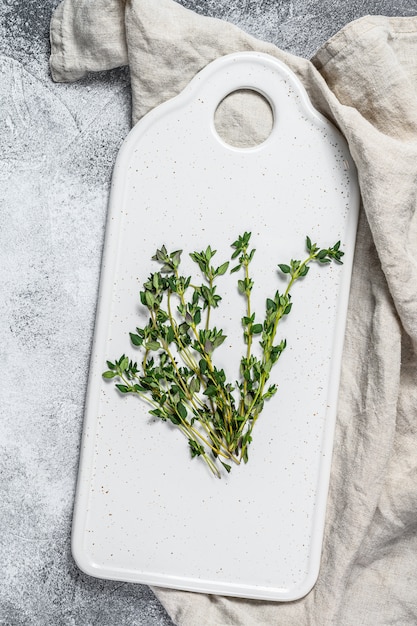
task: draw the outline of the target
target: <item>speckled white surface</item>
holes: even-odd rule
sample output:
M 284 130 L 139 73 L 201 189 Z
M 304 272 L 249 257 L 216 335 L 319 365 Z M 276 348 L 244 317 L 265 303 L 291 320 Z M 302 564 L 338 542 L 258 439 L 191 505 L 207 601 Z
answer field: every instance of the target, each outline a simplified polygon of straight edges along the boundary
M 46 626 L 66 625 L 135 626 L 167 625 L 172 623 L 149 590 L 143 586 L 100 581 L 82 574 L 71 559 L 69 547 L 70 527 L 76 477 L 88 362 L 90 351 L 110 176 L 117 150 L 130 128 L 130 91 L 127 71 L 123 69 L 88 78 L 74 85 L 54 85 L 48 73 L 48 31 L 50 15 L 57 0 L 4 0 L 0 7 L 0 102 L 1 190 L 0 207 L 0 277 L 1 285 L 0 320 L 2 372 L 0 390 L 1 435 L 1 519 L 0 558 L 3 568 L 0 604 L 0 624 Z M 182 4 L 201 13 L 229 19 L 250 32 L 296 54 L 308 57 L 345 23 L 366 14 L 409 15 L 416 9 L 406 0 L 357 0 L 353 2 L 308 0 L 280 1 L 182 0 Z
M 80 567 L 92 575 L 257 599 L 294 600 L 310 591 L 319 569 L 340 366 L 359 203 L 355 169 L 343 137 L 313 109 L 303 88 L 291 70 L 270 56 L 252 53 L 227 56 L 205 68 L 182 95 L 149 113 L 132 131 L 120 151 L 114 173 L 87 406 L 72 550 Z M 160 424 L 153 424 L 143 403 L 121 395 L 100 377 L 107 359 L 113 361 L 123 353 L 138 361 L 127 334 L 137 326 L 138 288 L 154 269 L 151 258 L 159 246 L 187 251 L 204 249 L 209 243 L 220 254 L 219 263 L 230 257 L 230 244 L 243 231 L 252 232 L 256 253 L 251 267 L 255 282 L 251 304 L 261 317 L 266 297 L 281 288 L 276 269 L 277 263 L 303 255 L 306 232 L 323 247 L 342 239 L 345 250 L 344 265 L 313 269 L 293 295 L 293 311 L 278 334 L 290 344 L 270 381 L 278 381 L 278 395 L 268 402 L 255 431 L 248 465 L 236 468 L 219 482 L 188 454 L 186 440 Z M 275 117 L 271 135 L 261 145 L 247 149 L 233 148 L 220 141 L 214 128 L 214 112 L 226 93 L 247 86 L 267 95 Z M 217 287 L 223 298 L 221 310 L 212 313 L 213 323 L 224 330 L 228 339 L 214 357 L 232 381 L 236 379 L 242 347 L 240 318 L 244 311 L 234 276 L 225 275 Z M 184 255 L 185 275 L 194 275 L 191 261 Z

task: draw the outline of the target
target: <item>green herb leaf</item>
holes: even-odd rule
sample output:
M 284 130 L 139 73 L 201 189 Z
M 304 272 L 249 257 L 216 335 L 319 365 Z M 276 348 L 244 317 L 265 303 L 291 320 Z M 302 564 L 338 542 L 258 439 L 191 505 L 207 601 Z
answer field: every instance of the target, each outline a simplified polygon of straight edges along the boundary
M 161 344 L 158 341 L 154 340 L 155 341 L 150 341 L 145 344 L 146 349 L 150 350 L 155 351 L 159 350 L 161 348 Z
M 119 367 L 120 372 L 122 373 L 128 368 L 129 362 L 129 358 L 127 357 L 123 357 L 120 362 Z
M 141 346 L 143 342 L 143 338 L 142 338 L 138 335 L 133 333 L 129 333 L 131 341 L 134 346 Z
M 129 392 L 129 387 L 125 385 L 121 384 L 116 384 L 117 389 L 122 393 L 126 393 Z
M 220 276 L 225 274 L 228 268 L 229 264 L 229 262 L 226 262 L 224 263 L 216 269 L 215 274 L 216 276 Z
M 178 413 L 182 419 L 186 419 L 187 415 L 187 410 L 183 403 L 179 402 L 178 402 L 176 407 L 178 412 Z
M 204 392 L 205 395 L 209 397 L 213 397 L 216 396 L 217 391 L 215 386 L 210 384 L 206 389 Z

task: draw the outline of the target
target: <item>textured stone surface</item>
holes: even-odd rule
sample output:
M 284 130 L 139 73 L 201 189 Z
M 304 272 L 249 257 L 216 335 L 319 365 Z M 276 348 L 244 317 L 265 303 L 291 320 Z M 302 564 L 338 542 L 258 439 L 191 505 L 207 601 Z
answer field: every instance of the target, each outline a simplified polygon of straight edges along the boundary
M 48 68 L 50 15 L 56 0 L 4 0 L 0 6 L 0 287 L 0 354 L 3 368 L 0 385 L 0 462 L 1 472 L 0 491 L 2 587 L 0 598 L 0 625 L 58 626 L 63 625 L 167 626 L 172 623 L 148 587 L 97 580 L 80 573 L 70 555 L 70 528 L 77 469 L 87 371 L 92 334 L 109 183 L 116 153 L 130 125 L 130 96 L 128 72 L 125 68 L 89 77 L 73 85 L 57 85 L 50 81 Z M 365 14 L 410 15 L 417 12 L 416 3 L 405 0 L 334 1 L 302 0 L 181 0 L 181 4 L 203 14 L 227 19 L 258 37 L 266 39 L 295 54 L 307 57 L 346 23 Z

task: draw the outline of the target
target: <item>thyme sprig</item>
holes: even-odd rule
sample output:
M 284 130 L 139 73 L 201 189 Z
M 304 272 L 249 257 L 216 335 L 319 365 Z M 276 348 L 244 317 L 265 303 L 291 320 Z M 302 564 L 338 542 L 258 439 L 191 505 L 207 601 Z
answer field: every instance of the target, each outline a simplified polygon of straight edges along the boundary
M 169 253 L 164 245 L 151 258 L 160 265 L 159 271 L 152 273 L 144 284 L 140 296 L 141 304 L 147 309 L 149 316 L 147 324 L 130 333 L 131 343 L 143 353 L 140 364 L 124 354 L 114 362 L 108 361 L 103 377 L 117 380 L 116 386 L 121 394 L 134 393 L 147 404 L 151 415 L 175 426 L 187 438 L 191 457 L 201 457 L 214 475 L 220 478 L 222 468 L 230 473 L 232 465 L 248 461 L 248 448 L 252 440 L 253 428 L 266 402 L 277 392 L 276 384 L 267 385 L 272 369 L 286 348 L 286 339 L 276 342 L 276 335 L 280 322 L 292 309 L 291 290 L 296 281 L 305 278 L 312 263 L 328 264 L 332 261 L 340 263 L 344 254 L 340 249 L 340 240 L 331 248 L 321 248 L 306 237 L 307 256 L 303 261 L 291 260 L 289 264 L 278 264 L 279 271 L 286 279 L 286 288 L 282 293 L 278 290 L 266 301 L 263 321 L 258 320 L 252 308 L 251 297 L 254 281 L 250 274 L 250 265 L 256 250 L 250 247 L 251 232 L 244 232 L 232 245 L 231 259 L 238 262 L 229 272 L 241 272 L 236 285 L 245 302 L 245 311 L 241 321 L 246 349 L 240 361 L 239 377 L 233 384 L 227 380 L 224 369 L 217 367 L 212 356 L 225 340 L 227 336 L 211 322 L 213 310 L 219 307 L 222 299 L 217 292 L 217 280 L 228 271 L 229 260 L 215 266 L 212 261 L 217 252 L 209 246 L 203 251 L 190 253 L 190 257 L 199 268 L 203 281 L 196 286 L 191 277 L 180 274 L 181 250 Z M 256 339 L 258 344 L 257 355 L 254 350 Z

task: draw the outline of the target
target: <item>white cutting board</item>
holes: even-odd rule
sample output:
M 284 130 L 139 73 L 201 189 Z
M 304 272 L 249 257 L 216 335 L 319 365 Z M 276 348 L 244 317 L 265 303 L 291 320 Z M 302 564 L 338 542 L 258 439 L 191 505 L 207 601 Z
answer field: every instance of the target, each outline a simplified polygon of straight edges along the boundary
M 155 109 L 134 127 L 122 146 L 115 167 L 108 218 L 95 333 L 91 363 L 73 529 L 73 556 L 81 569 L 93 576 L 203 592 L 279 601 L 299 599 L 311 589 L 318 575 L 330 469 L 343 339 L 356 230 L 359 199 L 355 170 L 344 139 L 326 119 L 314 110 L 300 82 L 287 67 L 270 56 L 256 53 L 240 53 L 221 58 L 203 69 L 180 95 Z M 213 246 L 219 264 L 230 257 L 230 244 L 245 231 L 251 231 L 256 254 L 252 264 L 254 311 L 263 316 L 265 299 L 281 287 L 276 264 L 305 257 L 305 235 L 324 248 L 342 239 L 344 265 L 312 266 L 306 279 L 297 283 L 293 291 L 293 307 L 278 336 L 289 343 L 269 380 L 280 385 L 277 394 L 268 402 L 255 427 L 249 462 L 219 480 L 211 476 L 203 462 L 190 459 L 186 438 L 163 423 L 152 419 L 140 399 L 119 394 L 112 383 L 101 380 L 106 361 L 118 358 L 123 352 L 139 358 L 128 337 L 138 323 L 139 289 L 156 266 L 151 257 L 163 243 L 169 250 L 184 249 L 184 266 L 194 273 L 196 266 L 187 260 L 188 252 Z M 263 144 L 246 150 L 227 146 L 218 136 L 213 123 L 216 107 L 227 94 L 241 88 L 253 89 L 267 97 L 275 117 L 272 132 Z M 240 319 L 244 312 L 244 302 L 236 289 L 236 273 L 218 279 L 223 301 L 215 322 L 229 337 L 216 353 L 227 373 L 236 378 L 242 349 Z

